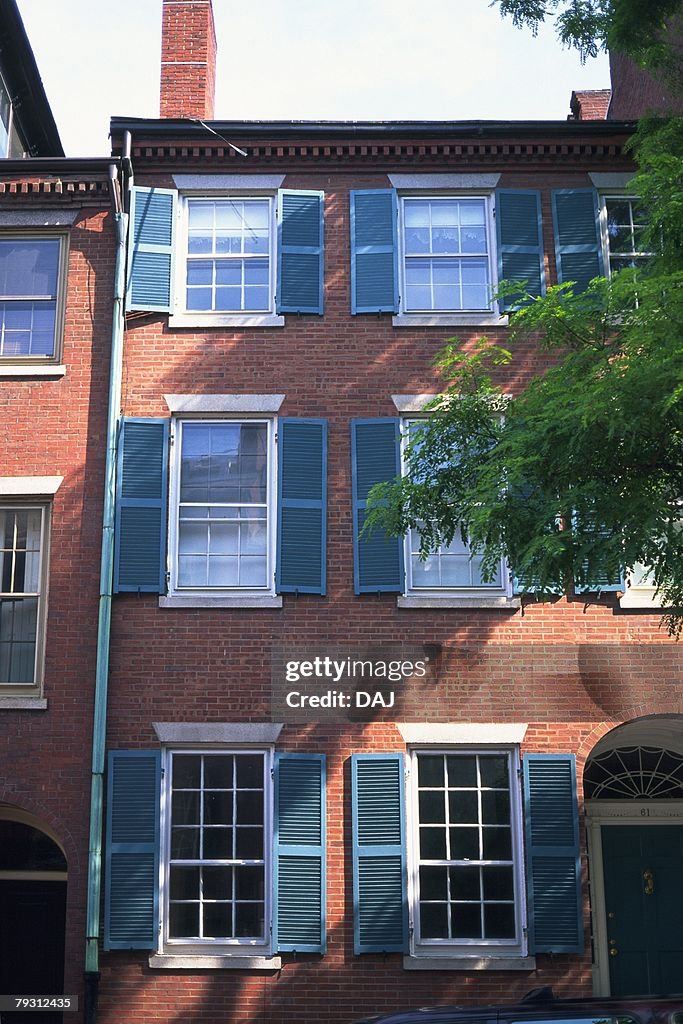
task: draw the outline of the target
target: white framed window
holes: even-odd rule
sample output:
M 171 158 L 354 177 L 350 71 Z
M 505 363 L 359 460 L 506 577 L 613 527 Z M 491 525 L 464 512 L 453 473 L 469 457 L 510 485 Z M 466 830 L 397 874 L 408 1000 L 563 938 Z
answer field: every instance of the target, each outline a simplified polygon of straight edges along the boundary
M 179 419 L 174 422 L 171 500 L 170 594 L 217 594 L 228 593 L 274 594 L 275 504 L 275 485 L 274 422 L 264 419 Z
M 0 234 L 0 362 L 41 362 L 56 361 L 60 355 L 65 282 L 67 242 L 66 235 Z
M 184 749 L 165 751 L 161 880 L 162 948 L 167 952 L 196 952 L 269 954 L 271 947 L 272 808 L 271 749 Z
M 48 545 L 48 507 L 42 504 L 9 504 L 0 504 L 0 688 L 18 694 L 34 692 L 42 682 L 46 589 L 46 556 Z
M 401 312 L 408 314 L 488 312 L 495 311 L 492 296 L 495 286 L 491 198 L 485 195 L 449 196 L 402 195 L 400 199 L 400 276 Z
M 601 200 L 601 218 L 605 272 L 609 275 L 616 271 L 630 267 L 641 267 L 651 258 L 652 252 L 645 248 L 643 239 L 647 226 L 647 221 L 636 197 L 625 195 L 602 195 Z
M 518 777 L 518 753 L 516 749 L 465 748 L 415 749 L 410 752 L 409 845 L 412 954 L 416 956 L 523 956 L 526 952 L 521 800 Z
M 467 541 L 459 531 L 449 545 L 441 544 L 423 560 L 420 556 L 421 537 L 419 528 L 411 528 L 407 533 L 405 539 L 406 594 L 425 597 L 458 595 L 464 597 L 507 597 L 510 593 L 510 575 L 505 560 L 501 559 L 493 580 L 485 581 L 482 575 L 482 557 L 471 550 Z M 403 474 L 408 473 L 405 455 L 407 445 L 416 438 L 424 418 L 404 419 L 402 444 L 403 450 Z
M 178 261 L 178 283 L 179 309 L 186 314 L 201 315 L 242 315 L 275 314 L 276 238 L 276 205 L 274 196 L 235 196 L 183 196 L 181 204 L 181 257 Z

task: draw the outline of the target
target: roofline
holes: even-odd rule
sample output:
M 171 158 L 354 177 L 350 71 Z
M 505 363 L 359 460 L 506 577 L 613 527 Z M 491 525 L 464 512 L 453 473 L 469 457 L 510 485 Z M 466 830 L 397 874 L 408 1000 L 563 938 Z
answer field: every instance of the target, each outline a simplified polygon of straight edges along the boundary
M 110 126 L 112 142 L 127 130 L 135 136 L 173 138 L 199 137 L 208 140 L 217 135 L 225 141 L 231 141 L 230 136 L 241 138 L 262 138 L 317 136 L 359 138 L 381 135 L 402 136 L 519 137 L 523 135 L 541 137 L 609 136 L 631 134 L 635 131 L 638 121 L 578 121 L 556 120 L 516 121 L 292 121 L 277 120 L 219 121 L 202 122 L 192 119 L 158 119 L 111 117 Z
M 14 114 L 29 149 L 39 156 L 53 155 L 63 157 L 64 151 L 54 117 L 51 110 L 28 37 L 21 18 L 16 0 L 0 0 L 0 23 L 3 35 L 10 45 L 3 46 L 3 73 L 12 98 Z
M 43 157 L 11 158 L 0 159 L 0 177 L 15 177 L 20 174 L 24 178 L 53 176 L 58 177 L 70 174 L 96 173 L 108 174 L 109 166 L 119 166 L 119 159 L 114 157 L 79 158 L 62 157 Z

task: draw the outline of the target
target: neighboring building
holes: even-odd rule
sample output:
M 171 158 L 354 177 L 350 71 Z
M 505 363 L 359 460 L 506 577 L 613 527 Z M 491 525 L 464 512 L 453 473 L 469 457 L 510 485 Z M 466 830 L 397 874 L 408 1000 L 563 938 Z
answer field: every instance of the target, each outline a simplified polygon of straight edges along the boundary
M 56 995 L 66 992 L 83 998 L 83 976 L 92 720 L 97 630 L 105 432 L 114 257 L 109 160 L 66 160 L 15 2 L 0 2 L 0 195 L 0 641 L 0 990 L 1 994 Z M 61 1021 L 61 1013 L 12 1014 L 1 1009 L 2 1021 Z
M 543 983 L 566 995 L 680 988 L 683 845 L 680 647 L 666 637 L 648 591 L 616 581 L 574 598 L 521 599 L 507 565 L 487 584 L 461 540 L 420 563 L 416 542 L 359 536 L 368 488 L 401 472 L 401 444 L 441 384 L 432 361 L 450 336 L 469 346 L 482 332 L 506 341 L 506 316 L 490 297 L 498 278 L 525 278 L 536 292 L 558 279 L 585 282 L 635 247 L 633 204 L 624 189 L 634 167 L 625 146 L 634 124 L 613 121 L 328 123 L 215 121 L 205 79 L 182 96 L 171 72 L 191 37 L 193 69 L 213 67 L 211 4 L 164 3 L 162 120 L 113 118 L 113 152 L 121 155 L 130 132 L 135 183 L 119 465 L 119 509 L 107 740 L 111 761 L 105 918 L 99 1001 L 100 1021 L 340 1022 L 403 1005 L 510 1000 Z M 342 674 L 346 660 L 412 662 L 393 685 Z M 530 345 L 501 380 L 511 392 L 543 368 L 544 356 Z M 390 707 L 366 707 L 355 691 L 381 694 Z

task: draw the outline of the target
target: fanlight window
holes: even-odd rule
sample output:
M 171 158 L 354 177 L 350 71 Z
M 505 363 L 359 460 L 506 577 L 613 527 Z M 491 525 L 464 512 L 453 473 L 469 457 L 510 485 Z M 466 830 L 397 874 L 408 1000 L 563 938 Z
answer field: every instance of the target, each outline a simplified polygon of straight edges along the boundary
M 633 746 L 614 749 L 590 758 L 584 773 L 584 791 L 586 799 L 631 799 L 635 800 L 652 799 L 683 799 L 683 756 L 673 751 L 639 746 Z

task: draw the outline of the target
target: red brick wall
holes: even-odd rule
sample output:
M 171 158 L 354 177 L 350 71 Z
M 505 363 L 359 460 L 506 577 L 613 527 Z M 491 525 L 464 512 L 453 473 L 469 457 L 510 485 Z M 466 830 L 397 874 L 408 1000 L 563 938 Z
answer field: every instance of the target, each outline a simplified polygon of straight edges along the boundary
M 91 739 L 97 626 L 105 425 L 111 328 L 111 299 L 114 237 L 109 215 L 99 207 L 82 209 L 71 231 L 63 357 L 67 373 L 60 379 L 9 377 L 0 380 L 0 475 L 5 476 L 64 476 L 52 509 L 44 695 L 48 703 L 47 710 L 15 710 L 0 707 L 0 803 L 28 812 L 54 832 L 64 848 L 68 866 L 65 992 L 82 994 L 90 790 Z M 0 209 L 32 209 L 30 197 L 19 207 L 2 202 Z

